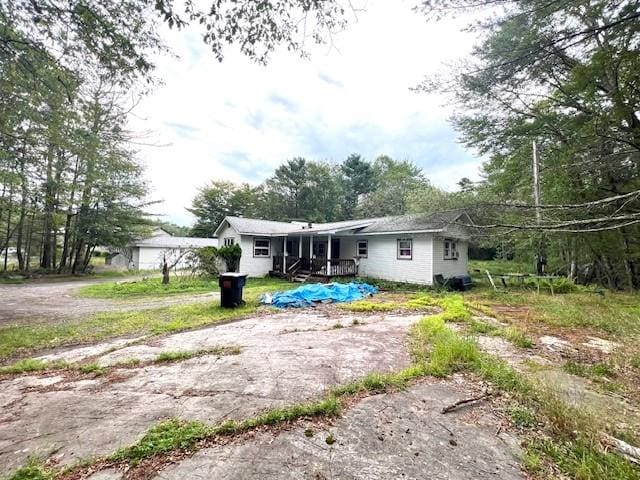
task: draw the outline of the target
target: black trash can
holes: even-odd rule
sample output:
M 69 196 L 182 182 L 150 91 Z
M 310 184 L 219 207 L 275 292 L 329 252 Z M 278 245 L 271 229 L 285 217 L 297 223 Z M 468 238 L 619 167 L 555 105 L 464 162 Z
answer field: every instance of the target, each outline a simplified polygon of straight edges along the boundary
M 247 275 L 233 272 L 220 274 L 219 279 L 219 284 L 221 291 L 221 306 L 227 308 L 233 308 L 241 305 L 245 302 L 242 299 L 243 288 L 246 282 Z
M 456 276 L 451 279 L 452 287 L 454 290 L 463 291 L 467 291 L 471 289 L 473 285 L 471 277 L 467 275 L 461 276 Z

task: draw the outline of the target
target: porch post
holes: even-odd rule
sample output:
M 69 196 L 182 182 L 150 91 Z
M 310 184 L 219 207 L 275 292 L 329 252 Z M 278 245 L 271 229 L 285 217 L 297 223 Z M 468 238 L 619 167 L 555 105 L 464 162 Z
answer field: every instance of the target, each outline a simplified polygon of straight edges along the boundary
M 283 237 L 283 273 L 285 273 L 286 275 L 287 269 L 287 253 L 288 255 L 287 248 L 287 237 Z
M 299 243 L 298 256 L 301 261 L 302 259 L 303 254 L 302 249 L 303 249 L 302 244 L 303 237 L 301 236 L 299 236 Z
M 331 238 L 331 234 L 326 237 L 328 238 L 327 251 L 327 260 L 326 258 L 327 264 L 327 275 L 331 277 L 331 242 L 332 244 Z
M 310 236 L 309 256 L 310 262 L 310 270 L 313 271 L 313 236 Z

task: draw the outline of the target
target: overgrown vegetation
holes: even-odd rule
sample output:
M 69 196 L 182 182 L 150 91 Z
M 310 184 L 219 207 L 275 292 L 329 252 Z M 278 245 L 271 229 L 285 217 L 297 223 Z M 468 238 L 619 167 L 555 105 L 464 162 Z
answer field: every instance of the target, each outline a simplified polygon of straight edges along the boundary
M 495 306 L 522 307 L 526 313 L 526 321 L 547 325 L 554 327 L 575 328 L 583 327 L 610 335 L 622 337 L 640 334 L 640 304 L 635 294 L 613 293 L 600 294 L 595 292 L 586 292 L 572 293 L 552 296 L 547 293 L 539 295 L 535 291 L 512 290 L 505 292 L 498 292 L 485 288 L 478 288 L 464 295 L 474 308 Z
M 177 450 L 196 450 L 202 442 L 223 435 L 237 434 L 262 426 L 294 421 L 298 419 L 340 414 L 342 396 L 394 391 L 404 388 L 414 379 L 427 375 L 443 377 L 457 371 L 466 371 L 478 376 L 510 396 L 513 402 L 508 411 L 511 420 L 522 429 L 543 428 L 543 434 L 528 437 L 523 463 L 529 471 L 538 475 L 545 475 L 548 462 L 553 462 L 567 477 L 592 480 L 603 478 L 632 480 L 640 478 L 640 471 L 625 460 L 612 453 L 602 451 L 599 441 L 599 433 L 609 428 L 605 419 L 597 419 L 582 411 L 568 405 L 556 395 L 554 391 L 531 381 L 502 361 L 480 351 L 473 337 L 459 334 L 447 326 L 446 322 L 464 322 L 471 326 L 471 314 L 460 294 L 437 297 L 418 297 L 421 304 L 436 304 L 443 308 L 442 313 L 425 317 L 414 325 L 410 333 L 410 348 L 415 361 L 412 365 L 398 372 L 372 373 L 357 381 L 333 388 L 322 400 L 269 410 L 258 416 L 240 422 L 228 421 L 212 426 L 202 423 L 171 419 L 154 426 L 136 444 L 119 450 L 107 458 L 107 463 L 135 465 L 146 459 Z M 596 373 L 608 374 L 600 367 L 596 367 Z M 176 354 L 170 358 L 183 358 L 182 354 Z

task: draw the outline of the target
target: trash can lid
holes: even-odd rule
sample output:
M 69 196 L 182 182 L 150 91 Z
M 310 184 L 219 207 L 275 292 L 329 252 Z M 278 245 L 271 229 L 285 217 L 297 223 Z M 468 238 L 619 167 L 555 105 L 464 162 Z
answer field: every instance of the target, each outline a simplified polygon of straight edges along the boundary
M 236 272 L 228 272 L 226 273 L 222 273 L 219 275 L 222 279 L 222 277 L 231 278 L 240 278 L 247 277 L 247 274 L 244 274 Z

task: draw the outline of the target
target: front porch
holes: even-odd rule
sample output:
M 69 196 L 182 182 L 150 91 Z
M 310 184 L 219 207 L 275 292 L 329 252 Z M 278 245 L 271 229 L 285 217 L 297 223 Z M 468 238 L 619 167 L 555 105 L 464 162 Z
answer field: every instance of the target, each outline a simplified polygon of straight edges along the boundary
M 271 273 L 277 276 L 295 276 L 300 273 L 324 277 L 353 276 L 357 275 L 357 266 L 354 259 L 338 259 L 316 258 L 311 259 L 294 256 L 275 255 L 273 258 L 273 268 Z
M 358 266 L 355 258 L 343 258 L 348 255 L 341 238 L 329 236 L 324 237 L 312 236 L 289 237 L 283 238 L 273 253 L 273 264 L 270 274 L 291 279 L 302 276 L 325 277 L 323 278 L 354 276 L 358 274 Z

